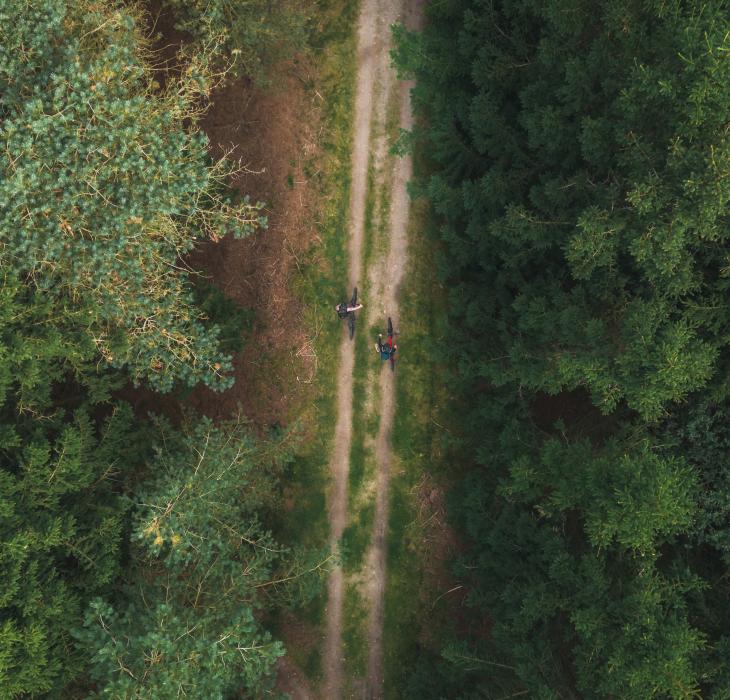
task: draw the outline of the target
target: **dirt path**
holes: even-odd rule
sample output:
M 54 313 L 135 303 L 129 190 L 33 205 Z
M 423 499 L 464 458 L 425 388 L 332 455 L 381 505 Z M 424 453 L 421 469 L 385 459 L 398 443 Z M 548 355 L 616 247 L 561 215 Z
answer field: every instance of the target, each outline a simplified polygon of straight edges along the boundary
M 387 532 L 389 505 L 388 495 L 391 461 L 391 434 L 395 412 L 395 377 L 386 363 L 380 371 L 380 423 L 375 445 L 375 454 L 377 467 L 374 523 L 371 543 L 367 558 L 367 595 L 369 606 L 369 618 L 367 634 L 368 654 L 366 697 L 370 700 L 383 697 L 383 634 L 386 576 Z M 380 287 L 373 296 L 382 302 L 381 316 L 385 318 L 391 316 L 396 333 L 399 327 L 399 304 L 400 288 L 407 265 L 407 241 L 410 201 L 406 189 L 412 174 L 412 160 L 409 156 L 395 161 L 392 166 L 390 193 L 390 216 L 388 230 L 390 246 L 386 259 L 376 263 L 372 280 Z M 411 82 L 399 82 L 397 86 L 399 110 L 399 128 L 411 130 L 413 123 L 410 100 Z M 423 4 L 421 0 L 405 0 L 403 9 L 405 14 L 401 19 L 410 29 L 422 26 Z
M 349 274 L 350 287 L 361 283 L 361 263 L 369 165 L 372 154 L 378 182 L 390 182 L 388 228 L 389 250 L 378 251 L 369 271 L 369 319 L 383 319 L 390 315 L 398 328 L 398 293 L 407 262 L 407 237 L 409 202 L 406 187 L 412 171 L 411 158 L 386 159 L 385 122 L 392 89 L 397 90 L 400 128 L 410 128 L 412 121 L 409 96 L 411 84 L 397 82 L 390 64 L 390 26 L 398 20 L 411 27 L 421 26 L 423 0 L 362 0 L 358 30 L 358 57 L 350 203 Z M 381 698 L 383 694 L 383 630 L 386 571 L 386 537 L 388 517 L 388 489 L 391 454 L 390 436 L 395 408 L 394 385 L 395 377 L 385 363 L 379 376 L 381 403 L 380 424 L 375 446 L 376 469 L 375 506 L 372 539 L 367 555 L 364 576 L 365 597 L 368 607 L 367 643 L 368 647 L 367 679 L 363 692 L 367 699 Z M 340 539 L 347 523 L 348 481 L 352 426 L 352 404 L 354 348 L 345 335 L 343 331 L 338 379 L 338 412 L 330 468 L 332 480 L 329 508 L 330 544 L 334 547 Z M 328 587 L 327 624 L 324 654 L 324 697 L 333 700 L 343 697 L 344 677 L 342 642 L 342 616 L 345 580 L 342 569 L 337 566 L 330 576 Z M 381 130 L 377 136 L 375 126 Z
M 364 0 L 358 27 L 358 66 L 356 86 L 354 135 L 351 159 L 352 169 L 349 222 L 349 288 L 357 285 L 360 276 L 367 186 L 367 179 L 376 61 L 382 50 L 377 41 L 379 34 L 375 0 Z M 346 335 L 346 329 L 343 325 L 338 376 L 337 416 L 332 453 L 330 460 L 331 488 L 329 498 L 330 547 L 335 548 L 343 534 L 347 518 L 347 488 L 351 440 L 354 349 Z M 323 663 L 325 697 L 335 700 L 341 697 L 343 684 L 342 617 L 344 591 L 344 576 L 341 566 L 336 566 L 331 573 L 328 583 L 328 598 L 326 614 L 326 632 Z
M 383 646 L 384 598 L 386 578 L 386 541 L 388 517 L 388 492 L 391 456 L 391 433 L 395 411 L 395 375 L 391 370 L 388 363 L 383 363 L 380 374 L 380 423 L 375 445 L 375 454 L 377 467 L 374 523 L 372 539 L 367 558 L 367 595 L 370 614 L 367 635 L 369 652 L 367 674 L 367 695 L 368 699 L 381 697 L 383 684 Z M 407 234 L 409 203 L 406 186 L 412 172 L 411 161 L 409 157 L 399 161 L 396 165 L 391 187 L 391 204 L 389 228 L 391 247 L 383 269 L 378 276 L 384 284 L 374 297 L 382 301 L 381 318 L 391 317 L 396 331 L 399 327 L 398 297 L 407 259 Z M 410 103 L 408 87 L 401 85 L 401 128 L 410 128 Z

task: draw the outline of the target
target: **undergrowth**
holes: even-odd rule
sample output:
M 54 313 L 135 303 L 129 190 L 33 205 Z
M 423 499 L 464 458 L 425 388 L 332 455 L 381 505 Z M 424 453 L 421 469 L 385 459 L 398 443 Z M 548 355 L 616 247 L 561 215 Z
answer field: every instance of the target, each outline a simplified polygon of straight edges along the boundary
M 355 31 L 358 0 L 318 0 L 318 26 L 314 29 L 310 44 L 318 79 L 306 88 L 321 103 L 322 131 L 321 153 L 304 167 L 305 174 L 317 183 L 318 191 L 318 239 L 311 248 L 295 282 L 295 291 L 306 309 L 303 322 L 316 355 L 317 370 L 309 394 L 301 406 L 305 438 L 286 478 L 290 507 L 281 517 L 281 537 L 292 546 L 325 547 L 328 539 L 328 527 L 326 494 L 329 481 L 328 461 L 336 415 L 336 378 L 341 327 L 332 307 L 344 296 L 347 280 L 347 237 L 350 184 L 350 152 L 356 64 L 356 40 Z M 320 642 L 323 635 L 322 624 L 327 594 L 323 590 L 321 595 L 300 613 L 301 620 L 316 630 L 317 638 L 315 648 L 290 646 L 287 652 L 310 679 L 317 680 L 321 675 Z
M 367 657 L 366 632 L 367 628 L 367 611 L 365 602 L 360 594 L 356 583 L 350 582 L 346 586 L 343 604 L 343 653 L 345 661 L 345 668 L 349 678 L 362 677 L 366 671 Z

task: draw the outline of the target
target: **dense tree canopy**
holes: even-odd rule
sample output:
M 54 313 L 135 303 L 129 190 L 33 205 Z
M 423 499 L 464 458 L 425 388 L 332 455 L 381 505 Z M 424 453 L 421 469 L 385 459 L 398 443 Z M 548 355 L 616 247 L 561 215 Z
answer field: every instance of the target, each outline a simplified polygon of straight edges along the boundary
M 130 383 L 162 391 L 203 382 L 218 390 L 230 386 L 231 352 L 241 349 L 241 326 L 250 320 L 228 300 L 199 284 L 194 291 L 185 257 L 197 241 L 230 233 L 244 236 L 265 223 L 258 205 L 231 202 L 225 183 L 236 164 L 212 160 L 198 123 L 221 60 L 200 47 L 182 56 L 179 72 L 166 75 L 161 89 L 150 61 L 154 56 L 141 28 L 148 24 L 134 4 L 11 0 L 0 3 L 0 454 L 0 697 L 74 697 L 90 690 L 111 697 L 178 697 L 178 691 L 204 688 L 206 697 L 219 697 L 232 688 L 267 689 L 272 665 L 283 649 L 259 623 L 263 605 L 292 603 L 310 596 L 318 583 L 311 553 L 293 553 L 274 543 L 262 521 L 276 500 L 279 466 L 290 451 L 284 444 L 256 441 L 247 425 L 219 429 L 193 418 L 183 433 L 136 416 L 116 391 Z M 223 334 L 208 316 L 225 314 Z M 181 510 L 167 509 L 173 497 Z
M 84 647 L 91 655 L 91 676 L 97 681 L 99 697 L 147 697 L 162 700 L 188 696 L 223 699 L 235 688 L 259 691 L 269 684 L 274 661 L 284 653 L 281 643 L 273 641 L 257 620 L 254 611 L 273 600 L 264 594 L 273 590 L 280 601 L 285 591 L 277 587 L 277 578 L 309 577 L 303 559 L 294 565 L 288 550 L 275 542 L 259 521 L 260 508 L 275 504 L 277 474 L 289 451 L 278 444 L 256 442 L 244 424 L 215 427 L 205 420 L 181 433 L 165 428 L 157 439 L 154 459 L 149 466 L 152 476 L 138 492 L 133 522 L 131 560 L 125 576 L 124 594 L 112 605 L 97 598 L 89 607 L 83 631 L 77 633 Z
M 398 29 L 396 59 L 403 72 L 418 78 L 412 99 L 422 118 L 412 140 L 428 158 L 414 189 L 433 203 L 433 228 L 441 243 L 441 273 L 449 288 L 451 339 L 458 353 L 451 381 L 467 411 L 461 418 L 465 455 L 476 466 L 455 485 L 452 516 L 471 545 L 456 569 L 470 587 L 469 601 L 491 619 L 489 636 L 476 619 L 442 650 L 446 662 L 433 671 L 421 660 L 408 684 L 412 697 L 506 697 L 528 691 L 533 697 L 651 698 L 727 697 L 726 577 L 728 488 L 723 417 L 727 415 L 729 328 L 726 305 L 730 184 L 728 27 L 730 10 L 726 2 L 452 0 L 429 3 L 429 25 L 416 35 Z
M 229 167 L 224 161 L 209 165 L 206 140 L 194 120 L 200 98 L 211 87 L 206 55 L 200 53 L 164 92 L 152 91 L 153 76 L 144 59 L 144 44 L 133 17 L 118 9 L 108 11 L 60 1 L 39 3 L 35 14 L 28 12 L 26 1 L 4 3 L 0 35 L 0 100 L 3 117 L 0 138 L 5 155 L 0 182 L 0 229 L 3 233 L 3 260 L 55 301 L 58 308 L 74 313 L 104 361 L 115 367 L 125 367 L 135 380 L 145 379 L 154 387 L 169 391 L 175 379 L 192 384 L 202 380 L 220 388 L 231 383 L 223 374 L 230 369 L 230 359 L 218 353 L 215 329 L 205 329 L 190 296 L 188 276 L 178 263 L 197 238 L 214 233 L 248 233 L 260 219 L 255 206 L 229 206 L 222 197 L 221 182 Z
M 552 392 L 585 385 L 603 411 L 612 411 L 622 400 L 649 420 L 661 415 L 669 402 L 679 400 L 713 376 L 718 384 L 725 381 L 720 357 L 727 318 L 720 298 L 725 289 L 729 150 L 726 128 L 728 110 L 727 9 L 720 1 L 686 9 L 681 3 L 475 2 L 432 3 L 433 24 L 420 38 L 403 43 L 402 62 L 421 78 L 415 94 L 416 106 L 428 113 L 429 127 L 422 135 L 438 169 L 423 187 L 443 219 L 442 236 L 451 249 L 452 304 L 474 336 L 483 341 L 480 374 L 494 383 L 514 382 Z M 481 320 L 486 314 L 494 319 L 486 334 Z
M 145 454 L 143 432 L 127 406 L 110 402 L 110 392 L 121 384 L 119 374 L 99 371 L 97 349 L 72 314 L 60 319 L 51 296 L 20 282 L 6 266 L 0 293 L 0 564 L 0 608 L 3 617 L 0 632 L 0 687 L 8 698 L 60 689 L 82 670 L 82 656 L 73 647 L 69 630 L 79 622 L 85 596 L 96 594 L 118 575 L 123 522 L 127 508 L 116 486 L 121 473 L 134 469 Z

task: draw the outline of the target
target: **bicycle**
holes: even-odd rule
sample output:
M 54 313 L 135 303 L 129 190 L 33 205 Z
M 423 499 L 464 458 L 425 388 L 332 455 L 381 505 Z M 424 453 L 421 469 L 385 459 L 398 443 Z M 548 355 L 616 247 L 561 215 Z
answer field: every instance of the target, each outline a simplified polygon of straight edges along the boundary
M 387 329 L 388 335 L 387 341 L 391 349 L 389 360 L 390 361 L 391 371 L 394 372 L 395 366 L 395 354 L 397 347 L 394 343 L 394 332 L 391 317 L 388 317 Z
M 395 355 L 397 351 L 397 346 L 394 342 L 394 333 L 392 321 L 390 317 L 388 317 L 387 330 L 387 339 L 384 344 L 382 340 L 382 334 L 379 335 L 378 343 L 376 343 L 376 348 L 380 354 L 382 360 L 389 360 L 392 373 L 394 372 L 395 366 Z
M 354 339 L 355 327 L 355 311 L 362 307 L 357 305 L 357 296 L 358 292 L 357 287 L 354 287 L 352 296 L 349 304 L 345 302 L 340 303 L 336 308 L 339 317 L 343 319 L 347 318 L 348 322 L 349 336 L 350 340 Z

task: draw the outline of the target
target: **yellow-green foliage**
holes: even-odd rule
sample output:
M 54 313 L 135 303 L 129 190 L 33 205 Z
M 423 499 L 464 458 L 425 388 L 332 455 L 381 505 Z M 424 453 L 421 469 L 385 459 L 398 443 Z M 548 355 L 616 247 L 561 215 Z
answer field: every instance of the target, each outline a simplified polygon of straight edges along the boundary
M 234 69 L 237 73 L 254 77 L 260 80 L 266 79 L 268 70 L 277 60 L 290 57 L 295 51 L 304 49 L 308 32 L 308 22 L 315 11 L 313 0 L 165 0 L 165 4 L 171 7 L 177 20 L 177 27 L 188 32 L 196 43 L 203 45 L 220 37 L 226 54 L 233 62 Z
M 25 1 L 9 0 L 0 9 L 0 82 L 2 118 L 0 144 L 6 156 L 0 164 L 0 236 L 2 261 L 54 299 L 61 313 L 74 313 L 105 363 L 126 369 L 135 381 L 145 380 L 158 389 L 169 390 L 176 379 L 191 385 L 201 380 L 217 388 L 229 385 L 230 359 L 219 352 L 216 329 L 205 329 L 190 296 L 188 279 L 179 259 L 200 238 L 232 232 L 243 236 L 262 222 L 257 206 L 228 204 L 222 185 L 233 166 L 223 160 L 209 164 L 206 139 L 197 125 L 201 101 L 214 83 L 210 52 L 192 55 L 176 80 L 171 77 L 164 91 L 158 91 L 146 59 L 146 48 L 133 16 L 120 9 L 54 0 L 29 7 Z

